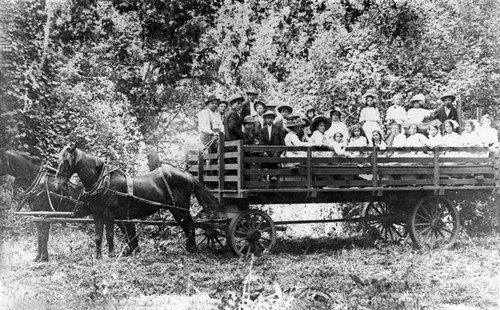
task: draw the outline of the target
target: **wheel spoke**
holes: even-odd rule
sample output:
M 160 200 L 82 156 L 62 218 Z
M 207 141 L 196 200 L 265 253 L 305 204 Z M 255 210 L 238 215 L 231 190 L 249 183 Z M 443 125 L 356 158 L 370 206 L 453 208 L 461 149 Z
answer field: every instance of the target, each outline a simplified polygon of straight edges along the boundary
M 431 219 L 429 218 L 427 218 L 422 215 L 417 213 L 416 216 L 419 217 L 427 222 L 431 222 Z

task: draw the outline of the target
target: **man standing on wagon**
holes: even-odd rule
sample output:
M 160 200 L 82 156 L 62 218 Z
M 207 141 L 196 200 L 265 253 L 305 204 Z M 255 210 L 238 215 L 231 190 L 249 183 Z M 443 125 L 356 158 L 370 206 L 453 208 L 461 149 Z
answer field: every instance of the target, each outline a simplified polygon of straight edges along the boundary
M 206 108 L 201 111 L 197 114 L 198 120 L 198 128 L 200 135 L 200 140 L 205 150 L 208 148 L 210 152 L 215 152 L 217 149 L 217 140 L 219 131 L 223 130 L 222 120 L 220 115 L 217 111 L 219 99 L 214 95 L 210 95 L 205 102 Z
M 282 128 L 273 123 L 276 117 L 276 113 L 272 111 L 267 111 L 263 114 L 264 122 L 264 126 L 261 130 L 260 135 L 260 145 L 284 145 L 284 132 Z M 273 152 L 270 151 L 262 153 L 264 157 L 272 157 L 276 158 L 281 156 L 281 152 L 277 151 Z M 268 169 L 275 169 L 279 168 L 279 163 L 263 163 L 261 168 Z M 277 181 L 277 177 L 272 175 L 268 177 L 269 181 L 273 182 Z
M 445 93 L 440 99 L 444 104 L 443 106 L 438 109 L 435 113 L 436 115 L 436 119 L 437 119 L 442 123 L 449 119 L 454 120 L 458 123 L 459 122 L 459 118 L 457 109 L 453 106 L 453 102 L 454 102 L 456 98 L 453 94 L 449 93 Z
M 225 119 L 224 121 L 225 127 L 225 141 L 239 140 L 243 138 L 242 125 L 242 119 L 239 114 L 241 110 L 244 99 L 241 95 L 234 95 L 230 97 L 229 104 L 229 108 L 225 115 Z
M 255 102 L 258 96 L 258 91 L 253 87 L 252 87 L 248 89 L 246 93 L 248 97 L 244 102 L 241 109 L 241 115 L 240 115 L 242 119 L 249 115 L 253 117 L 258 114 L 257 113 L 255 109 Z

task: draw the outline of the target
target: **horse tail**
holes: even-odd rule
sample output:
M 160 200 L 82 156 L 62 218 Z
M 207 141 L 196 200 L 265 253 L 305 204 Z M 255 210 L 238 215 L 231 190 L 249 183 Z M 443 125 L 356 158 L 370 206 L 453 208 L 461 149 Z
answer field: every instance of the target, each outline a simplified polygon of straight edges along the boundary
M 221 208 L 218 200 L 209 190 L 205 188 L 203 184 L 196 179 L 193 175 L 189 174 L 192 187 L 192 191 L 197 199 L 199 204 L 202 206 L 205 211 L 212 212 L 220 212 Z

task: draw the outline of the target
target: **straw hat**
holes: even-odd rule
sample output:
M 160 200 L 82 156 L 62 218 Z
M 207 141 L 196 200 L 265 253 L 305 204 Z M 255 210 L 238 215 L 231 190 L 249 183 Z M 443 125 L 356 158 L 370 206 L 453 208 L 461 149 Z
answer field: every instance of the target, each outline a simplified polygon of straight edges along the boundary
M 245 116 L 243 123 L 245 124 L 250 123 L 255 123 L 256 121 L 254 117 L 247 115 L 249 116 Z
M 229 104 L 233 104 L 234 101 L 239 100 L 244 101 L 244 97 L 240 95 L 236 94 L 234 95 L 232 95 L 229 100 Z
M 366 103 L 366 99 L 369 97 L 371 97 L 375 100 L 379 99 L 378 98 L 378 97 L 375 92 L 371 91 L 367 91 L 362 97 L 362 102 Z
M 256 94 L 257 96 L 258 92 L 257 89 L 253 87 L 250 87 L 247 91 L 246 93 L 249 94 Z
M 339 117 L 339 118 L 341 117 L 343 113 L 341 109 L 337 106 L 334 106 L 334 108 L 326 112 L 326 115 L 331 118 L 333 113 L 336 113 Z
M 316 111 L 316 108 L 314 106 L 310 105 L 309 105 L 305 107 L 304 110 L 305 114 L 307 115 L 308 112 L 312 110 L 315 111 Z
M 274 111 L 269 110 L 265 112 L 265 114 L 264 112 L 262 116 L 264 119 L 268 116 L 273 116 L 271 117 L 276 118 L 277 115 L 276 114 Z M 268 106 L 269 108 L 269 105 Z
M 290 128 L 297 127 L 301 127 L 305 124 L 301 118 L 299 117 L 294 117 L 292 118 L 286 119 L 284 123 L 285 127 Z
M 219 101 L 219 100 L 216 96 L 212 94 L 213 95 L 211 95 L 206 99 L 205 104 L 206 105 L 213 101 Z
M 267 108 L 266 103 L 265 105 L 264 101 L 259 100 L 255 101 L 254 106 L 255 111 L 257 107 L 257 105 L 259 105 L 263 106 L 264 110 L 268 109 Z
M 410 103 L 414 101 L 423 101 L 425 104 L 425 97 L 424 95 L 420 93 L 421 94 L 418 94 L 412 97 L 410 101 Z
M 442 101 L 444 101 L 446 98 L 450 98 L 453 102 L 454 101 L 456 100 L 456 96 L 454 94 L 450 93 L 446 93 L 439 99 Z
M 278 112 L 281 113 L 282 113 L 283 108 L 284 109 L 288 109 L 290 114 L 293 112 L 293 108 L 290 105 L 286 104 L 282 104 L 284 105 L 280 105 L 277 109 Z
M 331 119 L 321 115 L 319 116 L 314 117 L 310 126 L 311 133 L 312 132 L 314 132 L 320 122 L 325 122 L 326 129 L 324 130 L 328 130 L 331 126 Z

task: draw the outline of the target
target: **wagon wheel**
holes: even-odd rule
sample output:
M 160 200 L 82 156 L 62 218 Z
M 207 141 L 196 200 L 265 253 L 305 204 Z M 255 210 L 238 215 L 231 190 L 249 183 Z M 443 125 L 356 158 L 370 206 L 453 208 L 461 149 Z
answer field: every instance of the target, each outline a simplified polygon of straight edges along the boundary
M 199 248 L 207 248 L 213 250 L 220 250 L 226 247 L 227 243 L 227 237 L 226 230 L 220 227 L 216 227 L 208 225 L 201 225 L 201 227 L 196 228 L 195 237 L 196 235 L 196 243 Z
M 460 225 L 458 211 L 449 199 L 443 197 L 433 196 L 422 198 L 414 209 L 409 220 L 408 226 L 411 238 L 419 247 L 436 248 L 449 248 L 454 244 L 458 236 Z
M 388 241 L 399 241 L 407 237 L 406 221 L 401 218 L 397 218 L 402 215 L 395 214 L 390 205 L 382 201 L 373 201 L 365 203 L 361 216 L 369 218 L 374 216 L 374 220 L 364 221 L 364 227 L 366 230 L 375 234 L 376 238 Z M 396 216 L 396 218 L 392 218 L 389 216 Z
M 262 211 L 253 209 L 249 209 L 241 212 L 234 218 L 230 222 L 228 230 L 228 237 L 232 248 L 236 255 L 241 256 L 245 255 L 247 257 L 252 253 L 259 255 L 272 249 L 276 242 L 276 229 L 274 223 L 268 214 Z

